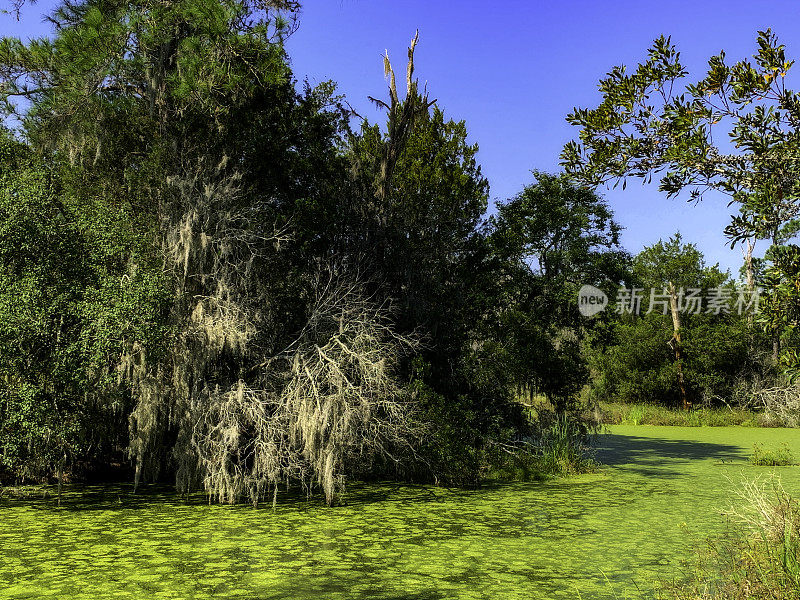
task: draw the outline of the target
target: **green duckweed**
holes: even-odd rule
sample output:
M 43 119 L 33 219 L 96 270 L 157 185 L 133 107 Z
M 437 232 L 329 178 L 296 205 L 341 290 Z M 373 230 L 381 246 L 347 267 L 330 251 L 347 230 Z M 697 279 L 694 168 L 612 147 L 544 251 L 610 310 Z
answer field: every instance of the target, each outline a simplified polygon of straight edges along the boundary
M 365 599 L 626 598 L 649 597 L 657 580 L 681 576 L 681 561 L 691 556 L 691 543 L 725 527 L 721 512 L 733 503 L 729 493 L 743 475 L 749 478 L 772 469 L 747 462 L 754 444 L 784 444 L 800 456 L 800 431 L 787 429 L 697 428 L 613 426 L 597 442 L 597 459 L 605 465 L 599 472 L 540 482 L 495 485 L 472 491 L 394 484 L 351 484 L 343 506 L 328 508 L 319 498 L 283 497 L 275 509 L 210 505 L 200 495 L 182 499 L 165 488 L 153 487 L 133 496 L 130 486 L 68 488 L 59 509 L 51 496 L 20 499 L 6 495 L 0 498 L 0 599 L 146 599 L 169 598 L 243 600 L 290 599 Z M 800 493 L 800 467 L 776 467 L 788 492 Z

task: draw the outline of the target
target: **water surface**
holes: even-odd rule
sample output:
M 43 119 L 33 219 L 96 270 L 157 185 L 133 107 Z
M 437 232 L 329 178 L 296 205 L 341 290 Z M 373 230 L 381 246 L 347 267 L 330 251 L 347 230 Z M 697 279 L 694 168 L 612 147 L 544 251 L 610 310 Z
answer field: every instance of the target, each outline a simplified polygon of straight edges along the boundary
M 599 473 L 539 483 L 519 483 L 469 491 L 387 484 L 351 487 L 347 505 L 328 509 L 317 501 L 290 500 L 272 508 L 209 506 L 195 498 L 185 502 L 163 489 L 132 496 L 128 486 L 71 490 L 59 509 L 50 498 L 32 501 L 0 500 L 0 599 L 46 598 L 74 600 L 176 598 L 241 600 L 326 598 L 331 599 L 434 600 L 446 598 L 647 598 L 657 579 L 681 575 L 681 559 L 690 555 L 692 542 L 725 527 L 721 511 L 731 505 L 730 490 L 742 478 L 778 470 L 787 489 L 800 494 L 800 467 L 760 468 L 745 463 L 755 441 L 773 447 L 785 441 L 800 458 L 800 430 L 615 426 L 598 441 L 597 457 L 606 465 Z

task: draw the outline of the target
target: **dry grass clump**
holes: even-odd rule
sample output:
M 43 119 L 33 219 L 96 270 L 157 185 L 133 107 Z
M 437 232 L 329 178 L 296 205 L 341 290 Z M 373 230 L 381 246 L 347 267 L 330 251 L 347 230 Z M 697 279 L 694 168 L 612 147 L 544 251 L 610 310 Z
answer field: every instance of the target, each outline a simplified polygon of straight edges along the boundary
M 709 540 L 701 550 L 688 580 L 666 586 L 664 593 L 665 597 L 689 599 L 738 600 L 786 600 L 800 598 L 800 503 L 783 489 L 779 479 L 773 475 L 744 482 L 738 489 L 739 506 L 729 512 L 729 529 L 721 537 Z

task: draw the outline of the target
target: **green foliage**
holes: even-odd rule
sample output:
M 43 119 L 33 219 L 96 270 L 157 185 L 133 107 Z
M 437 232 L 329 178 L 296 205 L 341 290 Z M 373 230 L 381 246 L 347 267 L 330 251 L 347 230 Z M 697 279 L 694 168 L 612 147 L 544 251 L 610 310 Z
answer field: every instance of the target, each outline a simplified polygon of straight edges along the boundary
M 57 35 L 28 43 L 10 37 L 0 42 L 0 76 L 5 110 L 20 121 L 27 144 L 58 170 L 65 197 L 73 200 L 78 231 L 91 231 L 93 246 L 78 252 L 118 277 L 106 277 L 104 270 L 68 304 L 87 312 L 78 337 L 94 340 L 86 359 L 102 381 L 82 381 L 101 403 L 119 406 L 119 420 L 131 422 L 129 451 L 141 472 L 152 477 L 172 470 L 186 489 L 198 482 L 233 481 L 220 495 L 236 499 L 247 486 L 255 501 L 280 479 L 308 481 L 320 476 L 329 493 L 345 474 L 309 465 L 329 422 L 304 420 L 298 439 L 286 422 L 270 425 L 281 414 L 282 391 L 293 381 L 298 349 L 325 348 L 321 323 L 334 322 L 331 310 L 347 311 L 330 294 L 351 282 L 379 307 L 391 307 L 390 331 L 427 340 L 416 369 L 412 356 L 403 356 L 396 375 L 401 383 L 410 380 L 420 408 L 420 420 L 439 429 L 420 453 L 399 444 L 406 471 L 443 480 L 476 481 L 489 440 L 513 437 L 523 425 L 502 367 L 497 331 L 483 327 L 483 310 L 495 300 L 483 292 L 488 275 L 477 268 L 487 255 L 487 243 L 479 228 L 489 192 L 463 122 L 450 121 L 417 90 L 410 61 L 408 95 L 401 101 L 391 77 L 390 94 L 386 130 L 366 123 L 355 133 L 331 83 L 297 93 L 282 44 L 297 6 L 290 2 L 115 2 L 65 1 L 53 15 Z M 162 272 L 153 272 L 127 248 L 132 239 L 161 259 Z M 373 457 L 364 455 L 342 467 L 349 472 L 364 472 Z M 271 448 L 284 454 L 254 457 L 236 448 Z M 80 261 L 74 267 L 82 276 L 93 271 Z M 268 443 L 258 435 L 277 435 Z M 171 294 L 161 295 L 166 280 Z M 119 302 L 119 289 L 130 294 Z
M 756 377 L 769 378 L 773 376 L 768 339 L 751 325 L 746 312 L 737 310 L 738 292 L 726 273 L 722 273 L 717 266 L 706 266 L 703 256 L 693 244 L 685 244 L 679 234 L 644 249 L 633 259 L 632 280 L 643 292 L 640 315 L 618 314 L 603 337 L 597 336 L 589 354 L 592 374 L 591 393 L 594 400 L 627 402 L 676 406 L 680 404 L 679 369 L 688 395 L 692 402 L 717 404 L 730 401 L 741 381 Z M 675 287 L 680 313 L 681 356 L 678 362 L 669 343 L 675 333 L 675 324 L 666 306 L 651 303 L 650 290 L 662 295 L 671 283 Z M 695 309 L 688 298 L 708 295 L 718 289 L 723 301 L 718 310 L 707 305 Z
M 417 375 L 411 385 L 413 396 L 418 405 L 418 417 L 428 432 L 416 450 L 421 460 L 407 462 L 400 472 L 416 479 L 432 480 L 436 483 L 475 486 L 480 482 L 486 462 L 483 452 L 486 436 L 492 433 L 485 427 L 481 427 L 480 415 L 476 414 L 476 405 L 466 397 L 449 398 L 435 391 L 423 380 L 428 378 L 420 371 L 424 368 L 419 357 L 415 364 Z
M 107 459 L 125 449 L 136 464 L 135 480 L 173 475 L 184 492 L 201 483 L 219 499 L 259 501 L 280 484 L 322 485 L 331 503 L 348 475 L 380 472 L 464 484 L 480 482 L 500 446 L 536 433 L 515 396 L 520 387 L 547 394 L 565 420 L 547 440 L 549 471 L 568 471 L 580 458 L 567 414 L 587 376 L 586 333 L 608 320 L 584 321 L 573 310 L 577 282 L 615 286 L 627 272 L 628 256 L 619 248 L 619 228 L 603 199 L 565 177 L 536 173 L 536 183 L 499 208 L 496 220 L 484 222 L 489 191 L 464 122 L 449 120 L 417 85 L 410 45 L 406 96 L 400 99 L 388 56 L 389 100 L 372 100 L 387 111 L 385 127 L 364 122 L 356 129 L 332 82 L 298 92 L 284 47 L 298 6 L 282 0 L 155 1 L 65 0 L 51 16 L 56 31 L 51 39 L 0 39 L 0 100 L 7 115 L 18 120 L 21 143 L 8 141 L 8 152 L 30 154 L 29 164 L 13 164 L 0 189 L 0 355 L 3 378 L 0 432 L 7 471 L 45 476 L 70 465 Z M 411 422 L 429 434 L 413 440 L 395 434 Z
M 82 226 L 104 223 L 85 255 L 115 274 L 107 279 L 103 272 L 69 305 L 85 308 L 88 319 L 79 336 L 92 348 L 96 371 L 117 389 L 90 380 L 82 387 L 118 409 L 119 421 L 130 426 L 131 439 L 116 439 L 118 448 L 127 448 L 147 477 L 173 472 L 189 488 L 205 474 L 200 467 L 215 447 L 213 417 L 231 396 L 253 399 L 251 392 L 286 387 L 292 363 L 283 355 L 319 330 L 324 317 L 305 327 L 324 290 L 316 288 L 331 248 L 308 254 L 323 226 L 312 229 L 313 208 L 346 192 L 347 171 L 339 154 L 344 114 L 332 98 L 332 85 L 297 93 L 282 43 L 291 26 L 283 17 L 298 7 L 294 3 L 250 1 L 113 2 L 88 0 L 62 3 L 51 18 L 57 29 L 53 38 L 26 43 L 9 37 L 0 42 L 0 75 L 6 110 L 20 120 L 26 143 L 60 174 L 65 196 L 72 199 Z M 224 463 L 241 472 L 250 473 L 249 457 Z M 133 239 L 151 262 L 146 264 L 133 250 L 118 251 Z M 254 428 L 241 425 L 243 448 L 253 443 Z M 152 326 L 138 327 L 141 318 L 157 307 Z M 94 265 L 79 264 L 76 272 L 90 274 Z M 305 473 L 279 462 L 278 470 Z M 238 405 L 244 413 L 258 403 Z M 290 435 L 286 423 L 280 435 Z M 276 447 L 262 442 L 256 448 Z
M 636 318 L 621 319 L 614 327 L 612 336 L 605 348 L 592 353 L 590 359 L 593 373 L 592 390 L 595 400 L 619 400 L 638 403 L 654 403 L 677 406 L 680 400 L 674 356 L 667 343 L 672 333 L 672 324 L 669 316 L 654 313 Z M 695 315 L 695 319 L 685 319 L 682 331 L 685 353 L 682 363 L 684 378 L 691 397 L 698 401 L 706 400 L 716 403 L 716 398 L 730 400 L 739 381 L 750 376 L 770 374 L 769 357 L 765 349 L 753 349 L 751 332 L 741 319 L 715 319 L 707 315 Z
M 605 201 L 592 191 L 576 185 L 563 175 L 558 176 L 535 172 L 537 181 L 505 204 L 498 205 L 498 213 L 491 221 L 490 241 L 496 266 L 496 281 L 502 282 L 495 305 L 496 318 L 501 324 L 507 356 L 505 361 L 516 386 L 544 394 L 562 410 L 570 405 L 588 377 L 583 347 L 588 330 L 602 327 L 606 317 L 591 321 L 581 318 L 575 308 L 575 299 L 582 284 L 590 283 L 608 289 L 617 286 L 628 270 L 629 256 L 619 246 L 619 227 Z
M 547 403 L 540 411 L 526 411 L 525 417 L 528 425 L 527 435 L 511 439 L 496 437 L 490 440 L 481 453 L 479 466 L 483 481 L 539 481 L 554 477 L 593 472 L 598 468 L 591 445 L 593 436 L 599 432 L 599 425 L 592 417 L 576 412 L 557 412 Z
M 469 280 L 465 278 L 464 262 L 469 260 L 479 242 L 476 232 L 487 204 L 488 184 L 476 160 L 478 145 L 468 143 L 465 123 L 446 120 L 443 111 L 435 107 L 419 116 L 411 127 L 402 153 L 398 155 L 386 196 L 344 206 L 346 211 L 338 222 L 326 224 L 338 238 L 336 248 L 353 256 L 395 302 L 402 329 L 420 327 L 436 335 L 437 340 L 448 343 L 463 314 Z M 350 137 L 349 159 L 359 167 L 357 183 L 362 194 L 372 195 L 375 164 L 389 136 L 377 126 L 365 122 L 358 136 Z
M 120 450 L 125 442 L 127 396 L 119 389 L 113 366 L 125 340 L 156 341 L 168 333 L 161 323 L 168 306 L 165 279 L 148 244 L 130 230 L 127 216 L 102 198 L 74 199 L 66 190 L 59 175 L 34 156 L 26 146 L 4 132 L 0 141 L 0 467 L 6 476 L 39 478 L 76 462 Z
M 760 466 L 786 466 L 798 464 L 788 444 L 784 443 L 779 448 L 767 448 L 760 444 L 754 444 L 753 449 L 753 453 L 749 460 L 753 465 Z
M 596 424 L 589 420 L 581 419 L 578 415 L 562 413 L 557 415 L 548 423 L 544 427 L 539 434 L 537 460 L 536 464 L 539 471 L 551 475 L 567 475 L 590 472 L 595 470 L 597 466 L 593 459 L 589 456 L 589 439 L 591 434 L 596 433 Z
M 728 64 L 724 52 L 709 59 L 706 77 L 693 84 L 684 83 L 687 72 L 674 45 L 662 36 L 653 45 L 646 60 L 630 73 L 623 67 L 616 67 L 599 83 L 603 98 L 597 109 L 575 109 L 566 119 L 580 128 L 580 142 L 569 142 L 561 155 L 565 168 L 583 181 L 595 184 L 612 181 L 625 183 L 627 177 L 649 178 L 660 174 L 660 189 L 671 197 L 688 190 L 690 199 L 699 199 L 709 189 L 727 194 L 738 211 L 725 231 L 732 243 L 764 239 L 779 247 L 798 231 L 800 189 L 797 125 L 800 114 L 800 96 L 786 86 L 785 78 L 794 61 L 788 60 L 775 35 L 769 30 L 757 33 L 758 50 L 752 59 Z M 782 262 L 763 282 L 776 310 L 763 321 L 771 334 L 787 339 L 792 335 L 791 321 L 784 320 L 777 305 L 796 304 L 798 290 L 781 284 L 794 276 L 786 260 L 792 248 L 777 251 L 775 258 Z M 784 345 L 782 362 L 790 371 L 798 364 L 794 345 Z M 734 151 L 729 154 L 716 140 L 729 139 Z
M 320 219 L 330 236 L 329 248 L 353 261 L 378 296 L 391 298 L 398 332 L 418 332 L 426 340 L 418 356 L 408 358 L 405 368 L 421 421 L 430 431 L 399 471 L 416 477 L 469 485 L 480 481 L 487 440 L 508 438 L 520 422 L 518 408 L 512 405 L 494 334 L 482 331 L 479 316 L 488 298 L 482 285 L 488 277 L 481 266 L 485 250 L 485 239 L 478 230 L 488 197 L 488 184 L 476 161 L 477 145 L 468 143 L 465 123 L 448 120 L 438 106 L 418 114 L 408 128 L 402 152 L 397 154 L 388 179 L 381 175 L 386 151 L 398 142 L 392 138 L 395 111 L 404 111 L 404 104 L 414 100 L 413 95 L 389 109 L 386 128 L 364 122 L 359 133 L 349 137 L 348 157 L 357 176 L 353 184 L 355 199 L 342 198 L 334 219 L 327 213 Z
M 649 288 L 666 288 L 670 282 L 678 288 L 699 288 L 704 291 L 720 286 L 728 281 L 730 274 L 721 272 L 718 265 L 706 266 L 704 257 L 694 244 L 684 242 L 681 233 L 677 233 L 666 241 L 660 240 L 651 246 L 646 247 L 633 259 L 633 274 L 635 282 L 649 292 Z
M 620 265 L 624 265 L 625 254 L 619 247 L 620 226 L 614 221 L 611 209 L 593 190 L 575 185 L 566 175 L 555 175 L 534 171 L 536 183 L 525 187 L 523 191 L 506 203 L 498 205 L 497 216 L 493 218 L 495 238 L 499 251 L 520 261 L 535 273 L 545 277 L 548 283 L 561 284 L 566 280 L 582 278 L 588 281 L 601 281 L 606 278 L 616 279 L 621 276 Z
M 768 331 L 778 332 L 781 345 L 783 349 L 779 357 L 781 365 L 791 379 L 796 379 L 800 372 L 800 351 L 798 351 L 798 334 L 796 330 L 800 317 L 800 303 L 798 303 L 797 293 L 800 288 L 800 248 L 792 244 L 772 248 L 769 254 L 770 263 L 767 267 L 762 280 L 767 292 L 761 300 L 758 319 Z

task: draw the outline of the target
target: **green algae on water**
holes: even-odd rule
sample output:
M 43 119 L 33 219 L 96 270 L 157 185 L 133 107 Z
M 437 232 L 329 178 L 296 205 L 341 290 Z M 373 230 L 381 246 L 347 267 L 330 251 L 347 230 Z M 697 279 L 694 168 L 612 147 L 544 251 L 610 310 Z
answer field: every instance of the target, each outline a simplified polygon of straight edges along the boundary
M 129 486 L 69 489 L 58 509 L 52 497 L 21 499 L 0 497 L 0 599 L 110 599 L 190 598 L 203 599 L 366 599 L 523 598 L 527 599 L 647 597 L 658 579 L 680 576 L 680 561 L 691 553 L 691 543 L 724 528 L 721 512 L 732 504 L 730 490 L 742 475 L 751 477 L 771 469 L 748 464 L 753 444 L 786 444 L 796 455 L 800 450 L 800 431 L 781 429 L 695 428 L 614 426 L 598 440 L 597 458 L 606 465 L 597 473 L 540 482 L 505 484 L 470 491 L 391 484 L 351 485 L 345 506 L 329 508 L 320 500 L 297 499 L 278 504 L 276 510 L 246 506 L 209 506 L 200 495 L 182 499 L 165 488 L 154 488 L 134 496 Z M 800 493 L 800 468 L 777 467 L 787 491 Z

